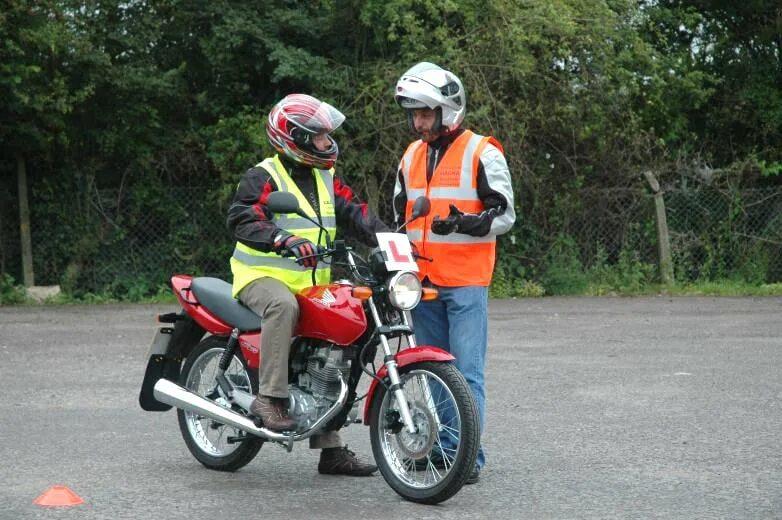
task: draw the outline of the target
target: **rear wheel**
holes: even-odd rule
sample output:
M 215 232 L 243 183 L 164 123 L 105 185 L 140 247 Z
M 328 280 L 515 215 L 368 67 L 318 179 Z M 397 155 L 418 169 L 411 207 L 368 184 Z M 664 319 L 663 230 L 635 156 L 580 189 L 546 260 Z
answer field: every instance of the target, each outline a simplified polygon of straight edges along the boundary
M 453 364 L 439 362 L 422 362 L 400 368 L 400 380 L 416 430 L 412 435 L 403 425 L 397 400 L 384 386 L 379 386 L 372 399 L 370 417 L 370 434 L 373 453 L 381 473 L 390 486 L 405 499 L 416 502 L 434 504 L 448 499 L 462 488 L 475 464 L 479 447 L 480 432 L 477 408 L 471 392 L 463 376 Z
M 179 409 L 178 414 L 179 427 L 188 449 L 196 459 L 208 468 L 223 471 L 234 471 L 248 464 L 257 454 L 263 444 L 263 440 L 230 426 L 220 423 L 196 413 Z M 182 386 L 226 408 L 232 408 L 235 412 L 246 414 L 241 408 L 233 406 L 219 394 L 216 378 L 219 362 L 227 342 L 227 337 L 211 336 L 201 341 L 188 356 L 181 373 L 181 382 Z M 246 363 L 238 350 L 226 371 L 226 376 L 236 388 L 252 394 L 257 393 L 258 383 L 256 371 L 248 369 Z

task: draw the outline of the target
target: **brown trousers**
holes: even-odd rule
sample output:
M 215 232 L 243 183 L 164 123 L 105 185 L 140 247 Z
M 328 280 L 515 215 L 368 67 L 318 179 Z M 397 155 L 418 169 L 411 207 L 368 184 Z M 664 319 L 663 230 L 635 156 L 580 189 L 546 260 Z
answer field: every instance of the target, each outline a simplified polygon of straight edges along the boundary
M 288 363 L 292 336 L 299 317 L 299 308 L 295 296 L 285 284 L 274 278 L 264 277 L 250 283 L 239 292 L 238 299 L 262 318 L 261 348 L 261 362 L 259 370 L 259 395 L 286 399 L 288 395 Z M 310 448 L 330 448 L 343 446 L 339 433 L 335 431 L 329 431 L 310 437 Z

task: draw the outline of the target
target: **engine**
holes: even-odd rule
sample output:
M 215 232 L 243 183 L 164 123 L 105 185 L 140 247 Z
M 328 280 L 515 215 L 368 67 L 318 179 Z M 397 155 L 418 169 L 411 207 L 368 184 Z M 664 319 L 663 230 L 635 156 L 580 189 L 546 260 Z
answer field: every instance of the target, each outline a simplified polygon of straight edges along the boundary
M 334 403 L 338 399 L 340 387 L 339 375 L 347 382 L 350 370 L 351 362 L 343 357 L 343 349 L 331 345 L 314 349 L 310 355 L 304 360 L 303 370 L 298 373 L 297 384 L 290 384 L 289 393 L 290 407 L 289 414 L 298 421 L 299 430 L 310 428 Z

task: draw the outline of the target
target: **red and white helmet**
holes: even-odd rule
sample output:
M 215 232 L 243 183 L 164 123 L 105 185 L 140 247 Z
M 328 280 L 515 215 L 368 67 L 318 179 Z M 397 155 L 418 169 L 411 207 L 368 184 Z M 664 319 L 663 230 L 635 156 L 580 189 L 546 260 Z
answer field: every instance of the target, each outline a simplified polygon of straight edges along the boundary
M 330 145 L 327 150 L 318 151 L 311 140 L 316 134 L 328 134 L 337 129 L 345 120 L 345 116 L 331 105 L 306 94 L 291 94 L 279 101 L 269 113 L 266 129 L 270 143 L 280 153 L 299 163 L 321 169 L 329 169 L 334 166 L 339 152 L 337 143 L 329 135 Z

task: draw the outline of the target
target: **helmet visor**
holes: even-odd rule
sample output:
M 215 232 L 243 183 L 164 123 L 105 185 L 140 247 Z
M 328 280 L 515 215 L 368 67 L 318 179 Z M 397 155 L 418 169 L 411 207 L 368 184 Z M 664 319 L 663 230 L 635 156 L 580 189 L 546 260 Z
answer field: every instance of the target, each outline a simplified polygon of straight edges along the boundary
M 330 133 L 339 127 L 345 121 L 345 116 L 338 110 L 329 104 L 313 98 L 303 100 L 303 106 L 298 110 L 292 111 L 289 116 L 290 120 L 300 128 L 311 134 Z
M 431 107 L 422 101 L 419 100 L 412 97 L 407 97 L 399 94 L 396 98 L 398 103 L 402 108 L 410 110 L 416 109 L 431 108 Z M 402 90 L 401 88 L 398 90 Z

